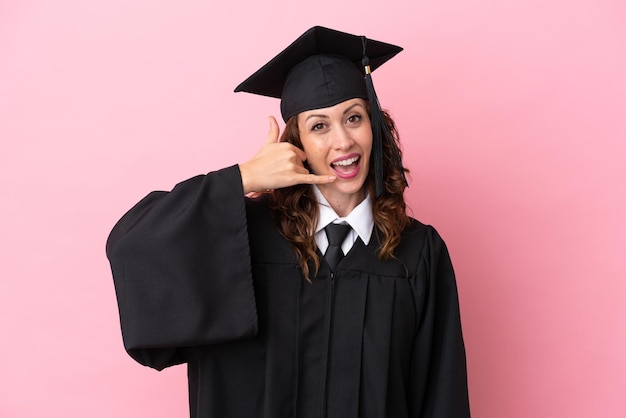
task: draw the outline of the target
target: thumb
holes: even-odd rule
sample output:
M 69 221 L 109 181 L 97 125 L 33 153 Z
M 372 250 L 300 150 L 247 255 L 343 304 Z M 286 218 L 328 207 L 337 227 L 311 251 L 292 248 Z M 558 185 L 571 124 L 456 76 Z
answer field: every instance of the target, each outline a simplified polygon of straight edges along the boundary
M 279 128 L 278 124 L 276 120 L 273 116 L 269 116 L 269 122 L 270 128 L 266 139 L 266 143 L 274 143 L 279 142 Z

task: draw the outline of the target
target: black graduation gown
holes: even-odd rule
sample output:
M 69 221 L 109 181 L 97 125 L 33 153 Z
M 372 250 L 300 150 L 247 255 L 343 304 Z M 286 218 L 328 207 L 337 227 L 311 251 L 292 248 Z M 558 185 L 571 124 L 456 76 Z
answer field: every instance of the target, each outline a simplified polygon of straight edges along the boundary
M 445 244 L 433 228 L 414 220 L 403 236 L 394 261 L 380 262 L 375 253 L 378 243 L 375 232 L 368 246 L 358 239 L 332 276 L 325 262 L 310 283 L 305 281 L 290 245 L 274 228 L 265 199 L 244 199 L 239 169 L 235 166 L 179 183 L 171 192 L 153 192 L 137 204 L 116 224 L 107 241 L 107 254 L 112 266 L 125 348 L 136 361 L 159 370 L 177 364 L 188 362 L 190 417 L 207 418 L 318 418 L 423 417 L 452 418 L 469 416 L 465 357 L 454 274 Z

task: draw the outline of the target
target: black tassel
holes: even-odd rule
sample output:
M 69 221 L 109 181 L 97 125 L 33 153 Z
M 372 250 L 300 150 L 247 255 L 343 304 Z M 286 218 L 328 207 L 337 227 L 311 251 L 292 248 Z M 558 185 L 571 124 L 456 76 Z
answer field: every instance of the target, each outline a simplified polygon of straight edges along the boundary
M 395 140 L 386 121 L 375 91 L 371 75 L 371 71 L 369 65 L 369 59 L 366 54 L 366 48 L 367 38 L 362 36 L 363 53 L 362 64 L 365 71 L 365 80 L 368 97 L 370 104 L 370 115 L 373 137 L 374 172 L 375 180 L 376 197 L 380 197 L 384 191 L 384 176 L 385 178 L 383 159 L 385 157 L 400 171 L 406 186 L 408 185 L 400 157 L 399 151 Z M 391 155 L 384 156 L 383 147 L 383 141 L 389 144 L 391 151 Z

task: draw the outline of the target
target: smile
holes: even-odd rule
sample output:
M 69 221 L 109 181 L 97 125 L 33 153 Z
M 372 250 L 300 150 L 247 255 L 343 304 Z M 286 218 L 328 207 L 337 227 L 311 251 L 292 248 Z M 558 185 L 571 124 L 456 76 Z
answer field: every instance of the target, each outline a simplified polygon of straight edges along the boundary
M 356 154 L 351 155 L 334 161 L 330 164 L 332 168 L 338 177 L 345 179 L 349 179 L 354 177 L 358 175 L 360 168 L 360 156 Z
M 348 166 L 358 161 L 360 157 L 356 156 L 351 158 L 335 162 L 334 162 L 330 165 L 337 166 Z

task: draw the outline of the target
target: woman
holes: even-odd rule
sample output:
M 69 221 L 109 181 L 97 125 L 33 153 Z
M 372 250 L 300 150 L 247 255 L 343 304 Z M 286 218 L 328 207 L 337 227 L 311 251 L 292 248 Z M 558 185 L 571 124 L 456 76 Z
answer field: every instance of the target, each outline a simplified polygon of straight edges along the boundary
M 405 183 L 395 127 L 390 117 L 379 110 L 369 72 L 402 50 L 395 46 L 315 26 L 235 89 L 281 98 L 281 112 L 287 126 L 279 142 L 277 121 L 270 117 L 270 133 L 258 154 L 251 161 L 184 181 L 169 192 L 153 192 L 131 209 L 114 227 L 107 244 L 118 298 L 125 348 L 136 361 L 159 370 L 175 364 L 188 363 L 191 417 L 389 417 L 469 417 L 465 360 L 454 275 L 446 247 L 434 229 L 406 216 L 403 194 Z M 362 57 L 366 68 L 364 77 L 360 65 Z

